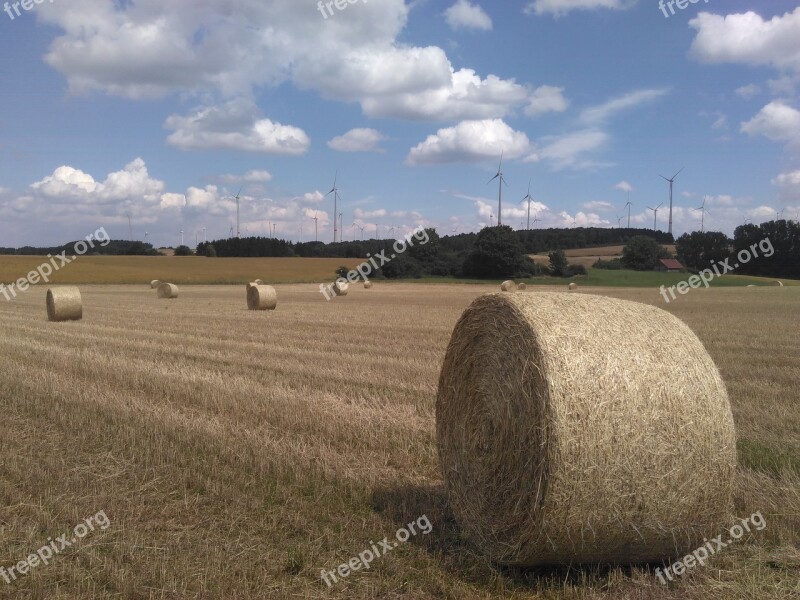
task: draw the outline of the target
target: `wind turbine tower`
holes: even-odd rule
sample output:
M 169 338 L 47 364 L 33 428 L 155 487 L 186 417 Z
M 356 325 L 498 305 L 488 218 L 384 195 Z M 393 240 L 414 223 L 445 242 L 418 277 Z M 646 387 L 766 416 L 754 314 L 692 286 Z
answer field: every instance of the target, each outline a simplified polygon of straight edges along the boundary
M 338 200 L 339 200 L 337 184 L 338 178 L 338 170 L 335 175 L 333 186 L 326 196 L 333 194 L 334 196 L 334 237 L 333 241 L 335 244 L 337 240 L 338 228 Z
M 527 230 L 530 230 L 530 210 L 531 200 L 533 200 L 532 195 L 531 197 L 530 190 L 531 180 L 529 180 L 528 192 L 525 198 L 523 198 L 524 201 L 527 200 Z
M 646 207 L 650 210 L 654 212 L 654 232 L 657 231 L 657 214 L 660 209 L 663 205 L 663 203 L 658 205 L 658 206 L 654 208 L 650 207 Z
M 668 233 L 672 235 L 673 223 L 673 185 L 675 180 L 679 174 L 683 171 L 685 167 L 683 167 L 676 173 L 671 178 L 667 178 L 662 175 L 659 176 L 668 182 L 669 182 L 669 218 Z
M 503 153 L 501 153 L 500 161 L 497 173 L 494 177 L 487 182 L 487 185 L 496 179 L 500 180 L 499 181 L 498 204 L 498 227 L 502 225 L 502 186 L 505 182 L 502 171 L 502 167 Z

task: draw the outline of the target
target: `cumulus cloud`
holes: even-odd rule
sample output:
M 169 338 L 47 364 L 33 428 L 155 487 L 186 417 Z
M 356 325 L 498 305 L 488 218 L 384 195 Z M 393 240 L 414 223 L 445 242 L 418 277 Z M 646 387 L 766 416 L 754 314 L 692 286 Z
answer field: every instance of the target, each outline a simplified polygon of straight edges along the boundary
M 533 91 L 525 108 L 525 114 L 530 117 L 535 117 L 550 112 L 563 112 L 569 107 L 569 102 L 563 95 L 564 88 L 545 85 L 537 88 Z
M 753 84 L 747 84 L 749 85 L 742 86 L 736 89 L 735 91 L 737 95 L 745 99 L 750 99 L 755 96 L 761 94 L 761 89 L 759 85 Z
M 598 124 L 606 121 L 618 113 L 630 109 L 637 107 L 642 104 L 650 102 L 663 96 L 667 93 L 667 90 L 661 89 L 642 89 L 612 99 L 602 104 L 585 109 L 581 114 L 581 120 L 589 124 Z
M 691 56 L 703 63 L 714 64 L 728 63 L 755 66 L 771 66 L 778 69 L 800 73 L 800 6 L 792 12 L 766 20 L 753 11 L 722 16 L 703 12 L 689 22 L 690 27 L 695 29 L 697 33 L 690 50 Z
M 343 152 L 384 152 L 378 145 L 387 138 L 376 129 L 364 128 L 355 128 L 342 135 L 333 138 L 326 144 L 332 149 Z
M 628 192 L 634 191 L 634 186 L 628 182 L 624 180 L 614 185 L 614 189 L 620 190 L 624 192 Z
M 800 111 L 777 99 L 764 106 L 754 118 L 741 124 L 741 131 L 751 136 L 762 135 L 773 141 L 786 142 L 793 145 L 800 145 Z
M 549 14 L 556 16 L 561 16 L 575 10 L 608 9 L 615 9 L 619 10 L 629 8 L 636 4 L 636 0 L 535 0 L 527 5 L 523 11 L 527 14 L 534 14 L 538 15 Z
M 592 169 L 609 165 L 589 159 L 584 156 L 599 149 L 607 143 L 609 139 L 608 134 L 598 129 L 591 128 L 557 136 L 550 136 L 541 139 L 541 147 L 538 153 L 539 158 L 549 162 L 556 171 L 569 168 L 576 169 Z
M 591 201 L 582 204 L 582 207 L 588 210 L 606 212 L 614 210 L 614 205 L 608 202 L 604 201 Z
M 310 146 L 310 139 L 302 129 L 277 123 L 262 117 L 259 109 L 253 102 L 237 98 L 220 106 L 200 107 L 187 116 L 173 115 L 167 118 L 165 126 L 174 132 L 167 137 L 168 143 L 184 150 L 202 150 L 221 149 L 295 156 L 304 154 Z
M 332 22 L 319 18 L 312 5 L 294 0 L 240 0 L 233 11 L 225 0 L 155 2 L 147 0 L 140 2 L 97 2 L 47 3 L 36 8 L 40 19 L 63 32 L 52 43 L 44 60 L 67 78 L 70 93 L 81 94 L 97 91 L 129 98 L 161 97 L 173 93 L 218 94 L 224 98 L 251 97 L 257 89 L 274 87 L 288 82 L 301 89 L 316 91 L 327 99 L 359 103 L 367 116 L 439 120 L 501 117 L 528 96 L 528 88 L 490 74 L 483 78 L 470 69 L 454 70 L 444 50 L 435 46 L 420 47 L 398 41 L 406 26 L 411 6 L 403 0 L 357 3 L 345 17 Z M 451 15 L 459 23 L 486 26 L 478 5 L 458 0 Z
M 518 158 L 530 150 L 530 141 L 525 133 L 516 131 L 499 118 L 494 120 L 464 121 L 453 127 L 440 129 L 437 133 L 430 136 L 411 150 L 406 160 L 408 165 L 417 165 L 483 161 L 489 158 L 497 158 L 502 154 L 509 158 Z
M 800 189 L 800 170 L 790 171 L 791 172 L 782 173 L 776 178 L 772 180 L 773 184 L 783 187 L 796 188 Z
M 451 29 L 456 30 L 465 29 L 492 30 L 492 21 L 488 14 L 478 5 L 472 3 L 468 0 L 457 0 L 457 2 L 448 8 L 445 12 L 445 19 Z

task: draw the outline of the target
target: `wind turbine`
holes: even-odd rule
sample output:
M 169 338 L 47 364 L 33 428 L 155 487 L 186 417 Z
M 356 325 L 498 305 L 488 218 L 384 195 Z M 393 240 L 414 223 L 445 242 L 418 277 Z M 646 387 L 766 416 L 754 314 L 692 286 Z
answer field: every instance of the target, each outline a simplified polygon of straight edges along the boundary
M 494 177 L 487 182 L 487 185 L 496 179 L 499 179 L 499 183 L 498 185 L 499 189 L 498 194 L 498 226 L 502 226 L 502 186 L 505 182 L 502 171 L 502 167 L 503 153 L 501 153 L 500 161 L 497 173 Z
M 656 208 L 648 207 L 646 208 L 654 212 L 654 232 L 657 231 L 657 213 L 663 205 L 663 203 L 658 205 Z
M 237 211 L 236 230 L 236 238 L 240 237 L 240 196 L 243 186 L 242 186 L 235 196 L 229 196 L 236 200 L 236 205 Z
M 783 207 L 785 208 L 780 211 L 776 211 L 776 220 L 781 220 L 781 217 L 787 208 Z
M 185 245 L 184 244 L 184 230 L 182 230 L 180 231 L 181 239 L 181 246 Z
M 490 213 L 490 227 L 493 227 L 494 225 L 494 217 L 493 213 Z
M 704 231 L 704 217 L 707 212 L 709 212 L 705 208 L 705 204 L 707 200 L 707 196 L 704 196 L 702 206 L 697 208 L 694 210 L 699 210 L 701 213 L 701 233 L 705 232 Z
M 537 213 L 537 215 L 534 216 L 533 224 L 535 225 L 538 222 L 540 222 L 540 220 Z
M 668 233 L 672 235 L 673 215 L 673 186 L 674 182 L 677 177 L 686 167 L 682 167 L 672 178 L 667 178 L 662 175 L 659 176 L 669 182 L 670 186 L 670 195 L 669 218 L 669 222 Z
M 571 227 L 574 228 L 576 226 L 577 222 L 577 220 L 573 218 L 573 220 L 571 224 Z
M 333 193 L 334 197 L 334 238 L 333 242 L 336 243 L 337 239 L 337 234 L 338 230 L 337 225 L 337 220 L 338 202 L 339 198 L 337 185 L 338 175 L 338 171 L 336 171 L 335 177 L 332 189 L 326 194 L 326 197 Z
M 339 213 L 339 241 L 342 242 L 342 238 L 343 228 L 342 224 L 343 218 L 343 213 Z
M 618 229 L 622 228 L 621 227 L 621 222 L 624 217 L 619 217 L 618 215 Z
M 315 211 L 315 217 L 314 215 L 313 220 L 315 223 L 315 242 L 318 242 L 318 217 Z
M 130 211 L 127 215 L 129 226 L 129 237 L 130 241 L 133 241 L 133 234 L 132 229 L 131 216 Z
M 632 204 L 628 199 L 628 201 L 625 206 L 628 210 L 627 228 L 630 229 L 630 225 L 631 211 Z
M 376 240 L 380 239 L 379 238 L 379 226 L 376 222 L 375 226 L 376 236 Z
M 531 180 L 529 180 L 529 183 L 527 195 L 523 199 L 523 201 L 527 200 L 527 229 L 530 230 L 530 204 L 533 199 L 530 193 Z

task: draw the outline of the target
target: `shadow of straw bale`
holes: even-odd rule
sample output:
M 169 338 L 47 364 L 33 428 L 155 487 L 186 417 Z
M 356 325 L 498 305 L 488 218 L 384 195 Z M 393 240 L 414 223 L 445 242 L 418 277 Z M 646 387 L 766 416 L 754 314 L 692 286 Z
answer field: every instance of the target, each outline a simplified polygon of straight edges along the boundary
M 423 549 L 433 557 L 441 566 L 467 583 L 495 590 L 498 585 L 507 590 L 511 589 L 547 591 L 561 590 L 571 586 L 590 587 L 599 593 L 609 587 L 611 577 L 632 578 L 636 571 L 647 571 L 651 569 L 648 565 L 632 566 L 586 565 L 531 567 L 512 567 L 493 564 L 461 537 L 458 525 L 447 501 L 446 492 L 443 484 L 429 485 L 407 485 L 379 488 L 373 492 L 372 508 L 393 523 L 398 529 L 426 515 L 434 528 L 428 535 L 418 535 L 410 538 L 408 543 Z

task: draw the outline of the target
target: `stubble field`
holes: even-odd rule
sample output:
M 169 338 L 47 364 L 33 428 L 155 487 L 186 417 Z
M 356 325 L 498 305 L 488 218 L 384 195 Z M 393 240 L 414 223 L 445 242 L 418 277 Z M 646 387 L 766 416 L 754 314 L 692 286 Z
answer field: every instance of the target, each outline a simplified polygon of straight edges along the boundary
M 729 391 L 737 427 L 740 465 L 731 522 L 760 511 L 768 525 L 726 548 L 706 567 L 693 569 L 669 587 L 660 584 L 649 568 L 498 569 L 487 564 L 461 537 L 445 500 L 436 450 L 434 410 L 438 374 L 453 325 L 469 303 L 492 286 L 377 283 L 369 292 L 353 285 L 349 295 L 326 303 L 315 285 L 278 285 L 279 309 L 266 313 L 247 312 L 243 286 L 182 286 L 179 300 L 158 301 L 153 291 L 139 286 L 83 285 L 84 320 L 56 325 L 45 320 L 43 285 L 10 302 L 0 299 L 0 469 L 0 565 L 7 569 L 100 510 L 111 523 L 9 584 L 0 578 L 0 598 L 229 598 L 374 598 L 735 599 L 800 599 L 800 288 L 726 288 L 696 290 L 666 306 L 655 289 L 591 289 L 595 293 L 654 304 L 679 316 L 698 334 L 719 367 Z M 434 527 L 329 587 L 319 577 L 424 515 Z

